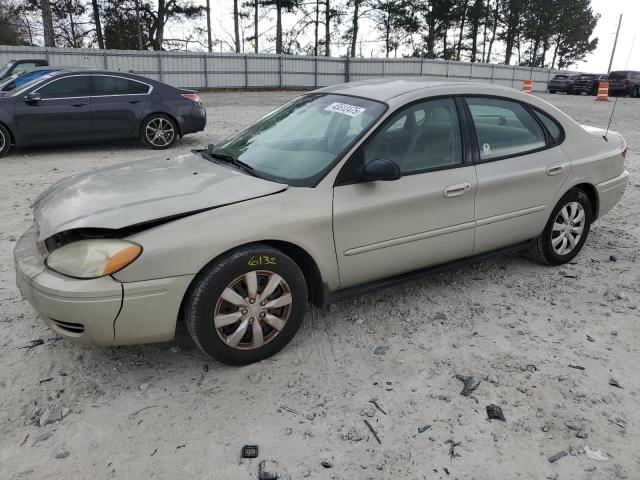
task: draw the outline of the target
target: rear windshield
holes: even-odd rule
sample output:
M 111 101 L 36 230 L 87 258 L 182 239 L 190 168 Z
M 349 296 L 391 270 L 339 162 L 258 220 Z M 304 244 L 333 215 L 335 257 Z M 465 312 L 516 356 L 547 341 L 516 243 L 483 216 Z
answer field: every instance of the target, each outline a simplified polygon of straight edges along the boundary
M 556 75 L 552 78 L 555 80 L 565 79 L 569 76 L 565 75 Z
M 585 74 L 586 75 L 581 75 L 580 79 L 590 80 L 595 78 L 596 77 L 595 75 Z
M 623 79 L 627 78 L 627 72 L 625 71 L 614 71 L 616 72 L 611 72 L 609 75 L 609 79 Z

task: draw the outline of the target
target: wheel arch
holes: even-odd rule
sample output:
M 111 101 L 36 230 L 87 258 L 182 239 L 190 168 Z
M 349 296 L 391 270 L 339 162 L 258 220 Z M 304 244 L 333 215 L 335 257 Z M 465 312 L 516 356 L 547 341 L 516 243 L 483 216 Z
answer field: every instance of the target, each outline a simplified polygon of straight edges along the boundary
M 9 134 L 9 141 L 10 145 L 17 146 L 17 143 L 15 135 L 9 126 L 5 123 L 1 121 L 0 120 L 0 125 L 1 125 L 6 129 Z
M 584 192 L 587 196 L 591 204 L 593 211 L 593 220 L 598 219 L 599 207 L 599 199 L 596 187 L 589 183 L 581 183 L 573 186 L 572 188 L 580 190 Z

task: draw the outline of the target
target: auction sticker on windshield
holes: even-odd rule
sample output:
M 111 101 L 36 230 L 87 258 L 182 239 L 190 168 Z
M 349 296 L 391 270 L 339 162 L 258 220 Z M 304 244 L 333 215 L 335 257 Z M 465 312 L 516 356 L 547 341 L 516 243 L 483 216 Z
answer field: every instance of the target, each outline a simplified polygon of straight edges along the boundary
M 352 117 L 356 117 L 366 110 L 365 108 L 353 105 L 335 102 L 325 108 L 324 110 L 344 114 Z

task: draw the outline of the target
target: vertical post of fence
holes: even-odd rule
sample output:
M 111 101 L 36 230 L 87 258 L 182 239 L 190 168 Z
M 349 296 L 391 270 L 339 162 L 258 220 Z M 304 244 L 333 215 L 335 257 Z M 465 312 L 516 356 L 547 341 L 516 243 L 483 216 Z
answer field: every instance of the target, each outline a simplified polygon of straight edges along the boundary
M 385 78 L 386 76 L 386 59 L 383 59 L 382 70 L 382 77 Z
M 421 57 L 420 62 L 420 76 L 423 77 L 424 75 L 424 59 L 425 58 Z
M 204 79 L 204 85 L 205 89 L 209 89 L 208 72 L 208 58 L 206 53 L 204 53 L 203 56 Z
M 314 86 L 317 87 L 318 87 L 319 83 L 318 82 L 318 58 L 316 55 L 314 58 Z
M 108 63 L 107 52 L 105 51 L 104 50 L 102 54 L 103 56 L 103 65 L 105 70 L 108 70 Z
M 245 88 L 248 88 L 249 86 L 249 80 L 248 61 L 248 57 L 246 53 L 244 55 L 244 70 L 245 84 Z
M 446 65 L 446 77 L 449 78 L 450 76 L 450 62 L 451 61 L 447 60 Z
M 345 70 L 345 82 L 349 82 L 350 80 L 350 57 L 348 54 L 345 58 L 345 66 L 344 64 Z
M 279 54 L 278 58 L 278 62 L 279 68 L 278 67 L 279 79 L 279 88 L 281 89 L 283 85 L 283 81 L 282 62 L 282 54 Z
M 495 80 L 495 64 L 492 64 L 491 75 L 491 84 L 494 84 Z
M 512 66 L 512 88 L 515 88 L 515 84 L 516 70 L 516 66 Z
M 158 65 L 159 75 L 159 79 L 162 83 L 164 81 L 163 68 L 162 56 L 162 52 L 160 51 L 158 54 Z
M 473 68 L 474 64 L 472 61 L 470 64 L 470 68 L 469 79 L 472 80 L 473 78 Z

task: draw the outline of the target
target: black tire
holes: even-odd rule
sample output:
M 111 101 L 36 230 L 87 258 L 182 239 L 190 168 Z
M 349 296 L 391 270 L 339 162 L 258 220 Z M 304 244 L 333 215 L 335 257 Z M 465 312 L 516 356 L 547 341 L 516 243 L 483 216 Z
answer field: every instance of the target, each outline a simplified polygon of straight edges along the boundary
M 551 94 L 555 94 L 556 92 L 556 90 L 549 90 L 550 95 Z
M 640 87 L 636 86 L 634 90 L 634 94 L 633 97 L 638 98 L 640 98 Z
M 300 327 L 306 312 L 308 301 L 307 285 L 302 271 L 292 259 L 277 249 L 261 244 L 254 244 L 231 252 L 207 266 L 195 279 L 184 299 L 182 312 L 189 332 L 194 341 L 203 352 L 222 363 L 230 365 L 240 365 L 252 363 L 272 356 L 288 344 Z M 261 346 L 248 349 L 240 349 L 227 345 L 213 323 L 214 313 L 220 304 L 223 291 L 237 279 L 250 271 L 268 271 L 281 276 L 291 294 L 291 305 L 288 316 L 283 328 L 270 339 Z M 263 322 L 261 328 L 272 334 L 277 331 Z M 253 337 L 250 325 L 242 339 Z M 266 264 L 255 266 L 256 259 L 268 259 Z M 236 329 L 242 321 L 238 321 L 224 328 Z M 258 283 L 258 294 L 265 289 L 264 284 Z M 282 284 L 279 284 L 278 289 L 282 289 Z M 273 295 L 278 295 L 277 289 Z
M 5 156 L 8 152 L 10 148 L 11 144 L 11 138 L 10 134 L 8 130 L 4 125 L 0 124 L 0 157 Z
M 570 261 L 579 253 L 585 242 L 588 236 L 593 218 L 593 209 L 590 201 L 588 197 L 582 190 L 574 188 L 567 192 L 560 200 L 552 212 L 542 234 L 533 241 L 530 246 L 529 253 L 532 258 L 537 261 L 544 264 L 555 266 L 564 264 Z M 580 204 L 584 210 L 585 218 L 583 229 L 580 239 L 572 250 L 565 254 L 560 254 L 555 251 L 552 245 L 553 233 L 553 226 L 561 210 L 566 206 L 572 202 L 576 202 Z
M 169 148 L 174 144 L 179 134 L 177 126 L 174 120 L 167 115 L 156 113 L 145 118 L 141 125 L 140 133 L 141 139 L 145 147 L 156 150 L 161 150 Z M 158 132 L 158 127 L 165 133 L 161 136 L 155 137 L 154 131 Z

